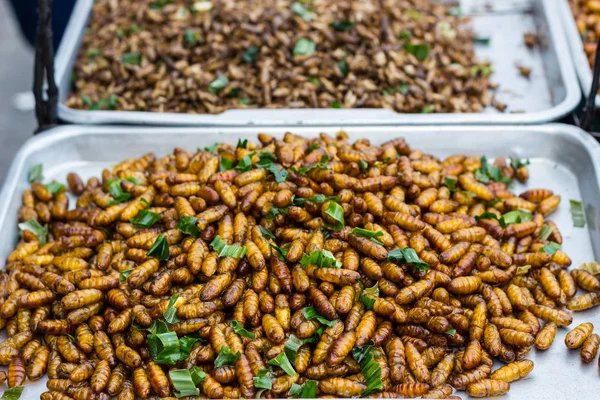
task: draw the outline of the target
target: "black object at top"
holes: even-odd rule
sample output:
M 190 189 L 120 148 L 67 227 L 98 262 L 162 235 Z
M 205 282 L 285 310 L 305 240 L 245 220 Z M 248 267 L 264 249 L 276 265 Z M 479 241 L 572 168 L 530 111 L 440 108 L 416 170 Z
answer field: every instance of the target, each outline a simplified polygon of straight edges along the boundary
M 58 92 L 54 76 L 54 53 L 52 23 L 52 0 L 38 0 L 39 22 L 35 45 L 35 59 L 33 91 L 36 103 L 36 117 L 38 121 L 38 128 L 36 134 L 57 124 L 57 114 Z M 47 91 L 44 96 L 44 84 L 47 83 Z

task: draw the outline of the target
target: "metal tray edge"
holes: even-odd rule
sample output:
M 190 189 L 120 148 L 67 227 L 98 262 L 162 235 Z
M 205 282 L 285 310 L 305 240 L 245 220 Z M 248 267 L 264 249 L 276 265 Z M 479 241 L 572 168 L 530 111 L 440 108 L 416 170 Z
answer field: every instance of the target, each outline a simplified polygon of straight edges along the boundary
M 278 114 L 286 115 L 283 119 L 259 119 L 238 118 L 244 115 L 256 114 L 258 110 L 230 110 L 218 115 L 140 112 L 98 111 L 89 112 L 66 107 L 63 103 L 67 94 L 61 94 L 59 98 L 58 117 L 64 121 L 80 124 L 135 124 L 167 126 L 264 126 L 307 125 L 302 117 L 304 114 L 311 116 L 310 125 L 337 125 L 341 124 L 362 125 L 398 125 L 487 124 L 537 124 L 550 122 L 556 120 L 574 110 L 580 102 L 581 93 L 573 89 L 577 86 L 577 75 L 571 59 L 567 57 L 559 62 L 559 66 L 566 90 L 565 98 L 554 107 L 541 111 L 522 114 L 448 114 L 399 114 L 390 110 L 378 109 L 361 109 L 333 110 L 337 117 L 331 118 L 332 110 L 313 109 L 281 109 Z M 77 50 L 94 0 L 78 0 L 71 16 L 56 58 L 56 79 L 60 88 L 65 86 L 65 79 L 70 79 L 67 73 Z M 544 5 L 544 11 L 552 36 L 552 41 L 556 55 L 568 54 L 569 50 L 561 21 L 552 0 L 541 0 Z M 273 110 L 263 109 L 265 114 L 269 114 Z
M 562 23 L 569 50 L 583 95 L 586 96 L 590 93 L 593 77 L 593 73 L 589 65 L 587 57 L 583 49 L 583 42 L 576 26 L 575 20 L 568 3 L 568 0 L 559 0 L 559 5 Z M 600 95 L 596 95 L 596 101 L 597 107 L 600 107 Z

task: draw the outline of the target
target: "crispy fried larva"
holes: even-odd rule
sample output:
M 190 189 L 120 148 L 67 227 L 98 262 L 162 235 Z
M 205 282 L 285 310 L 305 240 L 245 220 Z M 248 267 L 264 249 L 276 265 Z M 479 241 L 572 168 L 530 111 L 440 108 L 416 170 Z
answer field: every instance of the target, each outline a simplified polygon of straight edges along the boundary
M 221 144 L 192 153 L 180 148 L 160 159 L 150 154 L 120 162 L 84 187 L 71 175 L 70 190 L 79 192 L 75 210 L 66 211 L 64 199 L 36 183 L 22 198 L 26 213 L 49 227 L 46 245 L 32 232 L 24 233 L 0 275 L 0 325 L 9 336 L 0 346 L 0 365 L 8 365 L 7 383 L 13 386 L 48 374 L 50 397 L 68 396 L 77 400 L 116 395 L 119 399 L 166 397 L 179 390 L 171 380 L 171 370 L 200 368 L 207 376 L 197 387 L 204 398 L 256 397 L 258 376 L 271 368 L 272 396 L 289 398 L 291 385 L 317 379 L 318 396 L 359 397 L 369 385 L 369 370 L 381 375 L 382 389 L 370 394 L 388 399 L 404 396 L 450 397 L 454 388 L 478 397 L 506 393 L 509 383 L 529 375 L 534 364 L 525 358 L 532 348 L 549 349 L 558 328 L 572 323 L 571 310 L 583 310 L 600 304 L 596 276 L 568 269 L 568 255 L 539 251 L 548 242 L 538 236 L 544 224 L 552 229 L 548 241 L 560 240 L 559 229 L 548 220 L 555 200 L 553 192 L 535 189 L 516 196 L 504 182 L 479 182 L 481 158 L 456 155 L 443 160 L 411 148 L 400 138 L 377 147 L 364 138 L 350 144 L 345 133 L 308 139 L 288 133 L 281 139 L 260 134 L 259 143 Z M 580 349 L 585 363 L 596 357 L 599 339 L 585 323 L 567 335 L 567 346 Z M 185 359 L 169 365 L 156 355 L 158 338 L 179 347 Z M 495 218 L 517 209 L 532 211 L 532 220 L 501 225 Z M 524 174 L 500 159 L 495 164 L 506 179 Z M 495 357 L 507 365 L 492 372 Z M 578 287 L 590 292 L 577 296 Z

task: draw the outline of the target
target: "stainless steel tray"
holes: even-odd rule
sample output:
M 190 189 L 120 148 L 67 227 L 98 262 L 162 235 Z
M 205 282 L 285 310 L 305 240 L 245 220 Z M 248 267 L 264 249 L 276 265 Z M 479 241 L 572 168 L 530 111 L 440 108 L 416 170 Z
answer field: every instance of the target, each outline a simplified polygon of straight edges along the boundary
M 577 28 L 574 17 L 572 13 L 567 0 L 557 0 L 558 5 L 566 37 L 568 42 L 571 58 L 573 61 L 582 91 L 583 95 L 587 97 L 591 90 L 593 77 L 593 73 L 583 48 L 583 42 L 580 34 Z M 600 94 L 596 98 L 596 105 L 600 108 Z
M 492 80 L 500 85 L 496 98 L 508 105 L 513 112 L 501 113 L 489 106 L 483 113 L 447 114 L 401 114 L 385 109 L 286 109 L 230 110 L 218 115 L 199 114 L 76 110 L 63 105 L 71 89 L 71 72 L 87 23 L 93 0 L 78 0 L 56 57 L 56 77 L 60 90 L 58 115 L 64 121 L 83 124 L 105 124 L 109 123 L 190 126 L 245 126 L 252 125 L 267 126 L 300 125 L 399 125 L 452 124 L 534 124 L 557 120 L 574 109 L 580 101 L 581 96 L 573 66 L 567 54 L 568 48 L 562 29 L 555 0 L 531 0 L 531 6 L 512 8 L 501 7 L 495 12 L 493 8 L 497 2 L 487 2 L 490 6 L 485 13 L 472 15 L 472 27 L 479 37 L 491 37 L 490 46 L 477 46 L 477 53 L 480 58 L 490 60 L 494 66 Z M 529 50 L 523 43 L 524 32 L 535 32 L 544 39 L 545 46 Z M 533 69 L 530 79 L 526 79 L 518 73 L 516 62 Z
M 573 265 L 600 258 L 600 217 L 598 213 L 598 200 L 600 196 L 600 145 L 580 129 L 568 125 L 552 124 L 543 126 L 399 127 L 350 127 L 345 129 L 352 139 L 366 137 L 376 144 L 398 136 L 405 137 L 412 147 L 443 157 L 457 153 L 484 154 L 489 157 L 512 156 L 531 159 L 529 186 L 519 185 L 513 189 L 518 193 L 528 187 L 548 187 L 562 196 L 562 203 L 551 219 L 559 225 L 564 238 L 563 247 L 573 260 Z M 17 154 L 0 195 L 0 225 L 4 228 L 0 239 L 0 258 L 2 264 L 17 240 L 16 217 L 23 190 L 28 187 L 27 179 L 28 169 L 39 163 L 44 163 L 44 174 L 47 180 L 65 181 L 67 172 L 77 170 L 83 178 L 100 175 L 101 170 L 120 160 L 152 152 L 160 156 L 167 154 L 176 146 L 193 149 L 219 142 L 236 143 L 239 137 L 256 140 L 257 128 L 163 128 L 99 126 L 95 127 L 71 125 L 53 129 L 29 140 Z M 564 344 L 565 329 L 561 329 L 551 349 L 545 352 L 532 351 L 529 356 L 536 364 L 533 372 L 527 379 L 513 383 L 510 393 L 504 399 L 558 400 L 569 399 L 597 399 L 600 388 L 597 363 L 585 365 L 579 360 L 579 351 L 568 351 Z M 259 130 L 264 133 L 281 136 L 287 131 L 307 136 L 314 136 L 321 132 L 335 133 L 340 127 L 273 127 Z M 573 228 L 568 199 L 582 200 L 588 210 L 586 228 Z M 589 320 L 600 328 L 600 309 L 575 314 L 572 326 Z M 33 399 L 45 390 L 45 379 L 33 383 L 27 382 L 24 398 Z

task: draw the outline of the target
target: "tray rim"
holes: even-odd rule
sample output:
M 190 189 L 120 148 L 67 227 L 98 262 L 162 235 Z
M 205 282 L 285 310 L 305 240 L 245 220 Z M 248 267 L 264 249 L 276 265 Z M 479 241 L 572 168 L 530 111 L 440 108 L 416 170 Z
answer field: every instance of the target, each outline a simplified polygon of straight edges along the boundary
M 569 53 L 569 46 L 554 0 L 539 0 L 543 5 L 544 12 L 552 38 L 551 42 L 558 59 L 558 69 L 565 86 L 565 97 L 561 102 L 548 109 L 527 113 L 500 114 L 473 113 L 403 114 L 384 109 L 342 109 L 338 110 L 324 109 L 254 109 L 246 110 L 234 109 L 218 114 L 161 113 L 142 111 L 94 111 L 78 110 L 68 107 L 63 103 L 67 95 L 59 94 L 58 117 L 68 123 L 97 125 L 104 124 L 120 124 L 170 126 L 282 126 L 290 125 L 304 126 L 351 124 L 356 126 L 367 125 L 436 125 L 473 124 L 540 124 L 557 120 L 575 109 L 581 100 L 581 90 L 577 90 L 578 80 L 574 65 L 570 57 L 559 57 Z M 78 0 L 71 15 L 60 46 L 56 54 L 56 70 L 55 77 L 59 87 L 63 86 L 64 79 L 70 79 L 71 68 L 67 67 L 79 48 L 81 36 L 86 26 L 94 0 Z M 266 116 L 275 110 L 279 111 L 280 119 Z

